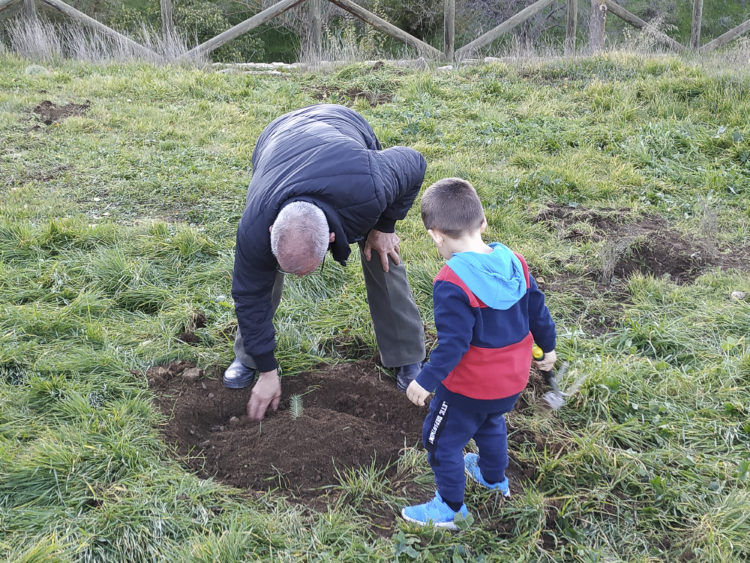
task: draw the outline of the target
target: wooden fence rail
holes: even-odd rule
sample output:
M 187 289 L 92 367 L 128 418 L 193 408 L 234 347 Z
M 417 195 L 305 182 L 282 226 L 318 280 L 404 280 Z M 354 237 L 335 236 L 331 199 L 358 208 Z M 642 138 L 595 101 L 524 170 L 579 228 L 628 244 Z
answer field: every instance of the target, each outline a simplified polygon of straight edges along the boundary
M 576 54 L 578 0 L 538 0 L 485 33 L 456 50 L 455 43 L 455 0 L 444 0 L 444 42 L 443 51 L 402 30 L 350 0 L 280 0 L 274 4 L 240 23 L 184 53 L 180 58 L 203 56 L 296 6 L 307 3 L 308 15 L 312 30 L 308 46 L 314 58 L 321 54 L 321 30 L 320 7 L 323 1 L 330 2 L 384 33 L 414 48 L 421 56 L 435 60 L 459 61 L 467 58 L 502 35 L 511 31 L 556 2 L 565 2 L 567 11 L 566 32 L 564 51 L 566 55 Z M 667 48 L 679 52 L 687 50 L 711 51 L 736 39 L 750 30 L 750 19 L 702 46 L 700 41 L 703 7 L 703 0 L 693 0 L 692 22 L 689 47 L 684 46 L 626 9 L 613 0 L 591 0 L 588 52 L 596 52 L 604 47 L 607 13 L 611 13 L 636 28 L 648 32 Z M 25 21 L 37 21 L 37 3 L 45 4 L 70 18 L 129 46 L 137 53 L 151 59 L 164 59 L 159 54 L 77 10 L 61 0 L 0 0 L 0 13 L 15 4 L 22 3 L 22 13 Z M 166 42 L 177 36 L 173 21 L 172 0 L 160 0 L 162 36 Z

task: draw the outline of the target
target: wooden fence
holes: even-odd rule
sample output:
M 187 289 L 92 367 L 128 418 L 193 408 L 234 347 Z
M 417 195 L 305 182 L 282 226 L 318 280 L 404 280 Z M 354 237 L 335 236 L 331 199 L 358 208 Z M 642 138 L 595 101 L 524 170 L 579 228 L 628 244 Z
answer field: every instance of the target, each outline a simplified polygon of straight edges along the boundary
M 271 6 L 183 54 L 180 58 L 206 55 L 221 46 L 280 15 L 291 8 L 305 3 L 312 29 L 309 43 L 313 53 L 321 53 L 321 20 L 320 13 L 322 2 L 327 1 L 343 9 L 382 32 L 414 48 L 421 56 L 434 60 L 461 61 L 469 58 L 480 49 L 533 17 L 554 3 L 565 2 L 567 11 L 566 37 L 564 45 L 565 55 L 576 54 L 578 0 L 538 0 L 472 41 L 456 49 L 455 42 L 455 0 L 444 0 L 444 49 L 441 51 L 395 26 L 350 0 L 281 0 Z M 694 0 L 690 42 L 688 46 L 681 44 L 612 0 L 591 0 L 588 52 L 596 52 L 603 48 L 608 13 L 618 17 L 636 28 L 651 34 L 660 44 L 674 51 L 710 51 L 726 44 L 750 30 L 750 19 L 705 44 L 700 44 L 703 0 Z M 22 4 L 22 16 L 29 21 L 37 19 L 36 3 L 43 4 L 105 35 L 129 45 L 136 52 L 151 58 L 163 58 L 153 51 L 84 14 L 60 0 L 0 0 L 0 12 L 16 4 Z M 163 38 L 168 38 L 176 35 L 172 17 L 172 0 L 160 0 Z

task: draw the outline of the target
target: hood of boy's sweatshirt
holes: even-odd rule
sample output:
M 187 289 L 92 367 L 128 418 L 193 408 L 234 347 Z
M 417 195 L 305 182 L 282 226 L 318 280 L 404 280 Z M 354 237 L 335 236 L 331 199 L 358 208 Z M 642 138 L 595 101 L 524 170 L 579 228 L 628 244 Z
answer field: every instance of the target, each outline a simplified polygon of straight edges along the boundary
M 516 255 L 509 249 L 501 243 L 490 243 L 493 251 L 488 254 L 469 252 L 456 253 L 446 263 L 475 295 L 487 306 L 496 309 L 507 310 L 525 295 L 527 289 L 522 264 Z

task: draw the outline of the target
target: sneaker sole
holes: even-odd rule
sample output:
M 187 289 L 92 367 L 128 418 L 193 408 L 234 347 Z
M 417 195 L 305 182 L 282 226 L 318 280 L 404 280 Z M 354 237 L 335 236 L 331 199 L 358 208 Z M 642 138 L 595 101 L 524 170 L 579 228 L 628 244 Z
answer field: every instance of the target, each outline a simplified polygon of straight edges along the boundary
M 401 516 L 407 521 L 417 524 L 421 526 L 430 526 L 447 529 L 454 530 L 458 529 L 454 522 L 435 522 L 431 520 L 426 522 L 420 521 L 410 517 L 406 515 L 402 508 Z

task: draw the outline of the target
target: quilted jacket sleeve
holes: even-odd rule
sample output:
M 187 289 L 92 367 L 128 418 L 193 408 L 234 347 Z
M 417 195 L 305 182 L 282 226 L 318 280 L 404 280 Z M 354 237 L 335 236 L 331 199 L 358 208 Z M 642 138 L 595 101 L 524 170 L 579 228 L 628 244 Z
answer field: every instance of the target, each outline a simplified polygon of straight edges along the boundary
M 276 343 L 273 322 L 273 311 L 272 296 L 276 273 L 274 267 L 267 267 L 260 261 L 252 256 L 251 247 L 252 242 L 246 237 L 246 233 L 239 232 L 237 242 L 233 275 L 232 296 L 245 351 L 255 360 L 257 368 L 262 372 L 271 371 L 278 366 L 274 353 Z
M 406 147 L 397 146 L 378 152 L 371 152 L 374 181 L 381 183 L 386 199 L 386 207 L 376 224 L 374 228 L 382 232 L 394 232 L 396 221 L 401 220 L 406 216 L 420 190 L 426 170 L 426 161 L 420 153 L 413 149 Z

